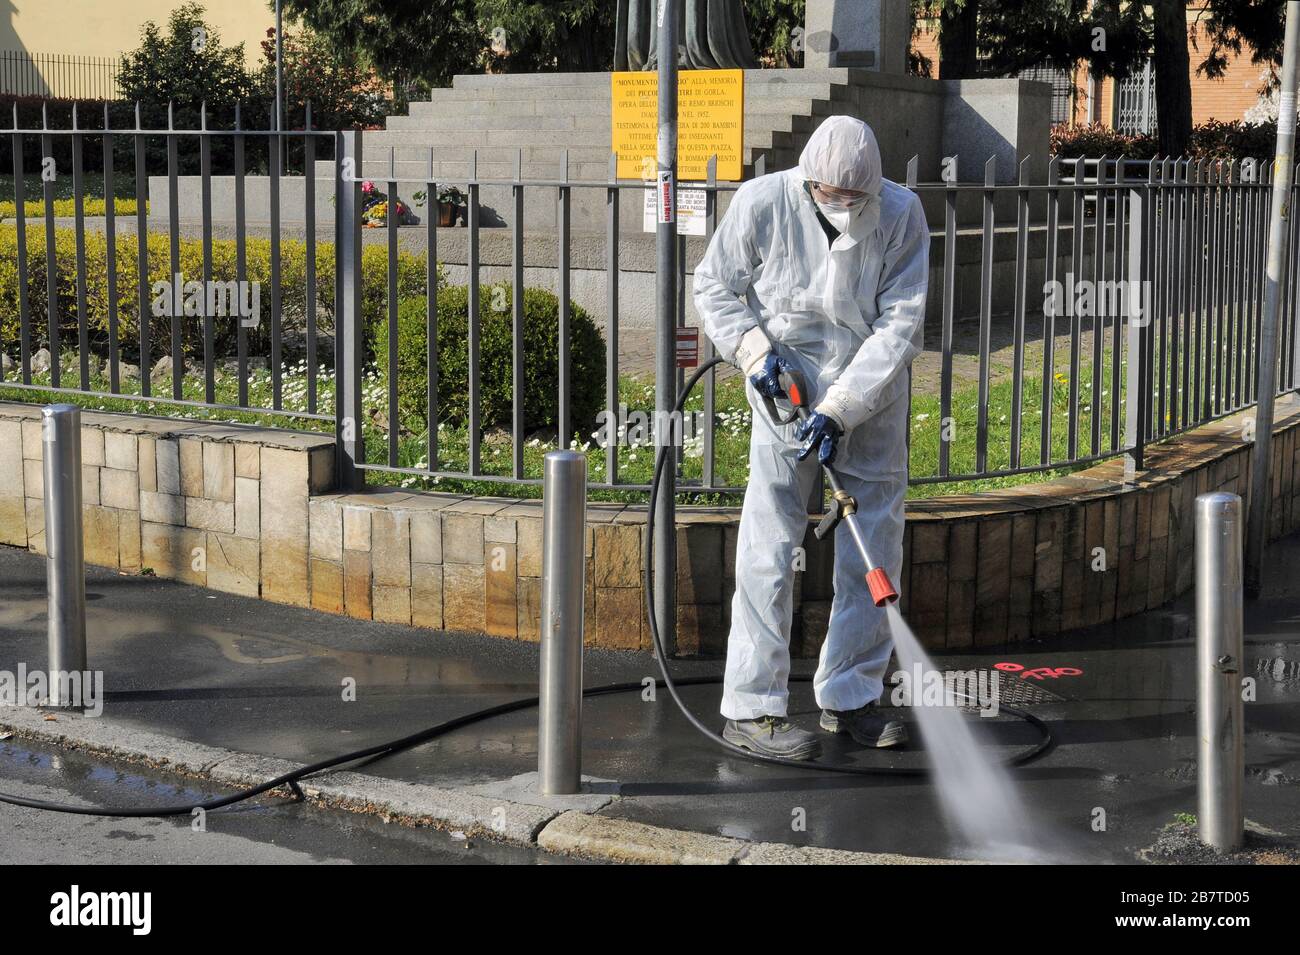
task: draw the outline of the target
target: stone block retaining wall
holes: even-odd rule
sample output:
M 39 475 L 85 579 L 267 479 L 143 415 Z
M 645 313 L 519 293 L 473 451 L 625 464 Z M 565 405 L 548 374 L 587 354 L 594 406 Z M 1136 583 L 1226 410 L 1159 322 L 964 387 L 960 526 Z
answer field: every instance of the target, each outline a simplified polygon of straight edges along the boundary
M 331 436 L 132 415 L 83 413 L 83 459 L 86 560 L 132 574 L 142 570 L 222 591 L 384 622 L 537 640 L 541 581 L 541 502 L 388 489 L 332 492 L 334 443 Z M 1140 613 L 1190 589 L 1193 565 L 1192 505 L 1196 495 L 1215 489 L 1248 495 L 1250 446 L 1241 440 L 1241 421 L 1232 417 L 1148 449 L 1145 471 L 1126 482 L 1123 460 L 1111 461 L 1054 481 L 982 494 L 909 502 L 902 590 L 903 610 L 927 646 L 961 648 L 1043 637 Z M 641 571 L 646 510 L 634 505 L 590 504 L 586 537 L 587 644 L 618 649 L 648 649 Z M 681 508 L 678 512 L 678 648 L 684 654 L 718 654 L 724 650 L 733 590 L 738 508 Z M 0 542 L 45 552 L 39 408 L 0 402 Z M 825 633 L 831 601 L 832 547 L 815 539 L 809 524 L 806 569 L 797 574 L 793 648 L 798 656 L 815 656 Z M 1279 401 L 1274 445 L 1272 537 L 1300 527 L 1300 400 Z
M 306 535 L 309 495 L 328 488 L 333 478 L 334 438 L 295 432 L 129 415 L 82 413 L 83 530 L 86 562 L 132 574 L 148 570 L 157 575 L 242 595 L 306 606 L 310 594 Z M 41 423 L 39 407 L 0 402 L 0 541 L 45 554 Z

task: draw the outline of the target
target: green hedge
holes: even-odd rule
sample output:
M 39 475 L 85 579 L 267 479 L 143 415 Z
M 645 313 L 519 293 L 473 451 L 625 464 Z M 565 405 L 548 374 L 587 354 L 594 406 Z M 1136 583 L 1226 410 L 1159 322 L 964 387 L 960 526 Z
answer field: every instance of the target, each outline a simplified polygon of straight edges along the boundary
M 1193 127 L 1184 158 L 1196 160 L 1221 160 L 1253 158 L 1259 160 L 1269 160 L 1273 156 L 1276 138 L 1276 122 L 1255 124 L 1244 121 L 1227 122 L 1211 120 Z M 1058 126 L 1051 131 L 1050 152 L 1063 158 L 1126 157 L 1130 159 L 1145 160 L 1158 156 L 1158 138 L 1150 134 L 1125 135 L 1111 128 L 1095 124 L 1074 127 Z
M 548 291 L 531 287 L 524 291 L 524 413 L 528 431 L 556 426 L 558 412 L 558 298 Z M 512 360 L 511 287 L 506 284 L 482 287 L 480 298 L 480 419 L 484 427 L 510 426 L 512 410 Z M 438 420 L 463 425 L 468 416 L 468 292 L 464 286 L 441 287 L 437 303 L 438 378 Z M 573 303 L 570 324 L 572 426 L 578 434 L 589 434 L 604 403 L 605 350 L 602 334 L 585 310 Z M 399 411 L 406 423 L 426 421 L 427 301 L 422 297 L 402 301 L 398 313 L 398 377 Z M 377 355 L 387 354 L 387 322 L 372 326 L 372 347 Z
M 120 342 L 127 360 L 136 361 L 139 332 L 137 241 L 134 233 L 116 237 L 116 299 Z M 93 349 L 106 354 L 108 336 L 107 243 L 102 233 L 86 231 L 87 312 Z M 15 355 L 19 335 L 18 280 L 16 228 L 11 222 L 0 225 L 0 348 Z M 306 329 L 306 244 L 299 240 L 282 240 L 280 249 L 282 324 L 284 332 Z M 32 322 L 34 348 L 48 345 L 45 226 L 27 223 L 27 303 Z M 62 345 L 75 344 L 77 325 L 75 236 L 72 228 L 55 228 L 55 252 L 58 265 L 57 307 Z M 246 274 L 249 281 L 260 282 L 260 326 L 249 329 L 252 353 L 269 354 L 271 299 L 271 240 L 251 237 L 246 242 Z M 387 251 L 382 245 L 366 245 L 362 257 L 362 313 L 367 326 L 386 323 Z M 332 243 L 318 243 L 315 250 L 317 326 L 322 334 L 333 334 L 335 257 Z M 398 297 L 411 298 L 427 294 L 425 257 L 401 251 L 397 261 Z M 169 279 L 170 239 L 166 234 L 150 233 L 147 240 L 148 284 Z M 236 278 L 236 241 L 216 238 L 212 243 L 212 278 L 227 282 Z M 179 242 L 181 271 L 186 282 L 202 278 L 202 241 L 182 238 Z M 151 357 L 155 361 L 170 350 L 170 316 L 151 316 Z M 214 319 L 218 357 L 234 353 L 238 318 L 229 316 Z M 202 318 L 181 317 L 185 352 L 192 357 L 202 355 Z

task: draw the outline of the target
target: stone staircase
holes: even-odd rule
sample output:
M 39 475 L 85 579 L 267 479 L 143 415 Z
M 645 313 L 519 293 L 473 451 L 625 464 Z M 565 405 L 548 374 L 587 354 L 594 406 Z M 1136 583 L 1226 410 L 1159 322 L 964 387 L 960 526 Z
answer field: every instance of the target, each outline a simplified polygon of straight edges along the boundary
M 610 76 L 604 72 L 527 75 L 457 75 L 452 87 L 435 90 L 430 100 L 412 103 L 408 114 L 389 116 L 384 129 L 365 132 L 363 139 L 363 174 L 370 179 L 398 178 L 423 182 L 430 173 L 435 181 L 454 184 L 467 178 L 477 153 L 477 176 L 483 180 L 513 178 L 518 163 L 524 179 L 559 179 L 567 149 L 568 177 L 574 181 L 605 182 L 610 168 Z M 826 115 L 861 115 L 863 83 L 878 81 L 881 75 L 861 69 L 748 70 L 745 77 L 744 164 L 747 178 L 761 156 L 769 172 L 794 165 L 808 136 Z M 606 230 L 606 191 L 602 188 L 574 188 L 572 192 L 572 228 L 576 231 Z M 526 187 L 524 218 L 527 230 L 551 228 L 555 222 L 555 189 Z M 514 210 L 509 187 L 481 187 L 482 225 L 509 226 Z M 626 232 L 641 231 L 643 193 L 639 190 L 622 190 L 620 227 Z M 406 199 L 421 186 L 413 182 L 399 184 L 399 193 Z M 329 163 L 321 163 L 320 174 L 330 176 Z

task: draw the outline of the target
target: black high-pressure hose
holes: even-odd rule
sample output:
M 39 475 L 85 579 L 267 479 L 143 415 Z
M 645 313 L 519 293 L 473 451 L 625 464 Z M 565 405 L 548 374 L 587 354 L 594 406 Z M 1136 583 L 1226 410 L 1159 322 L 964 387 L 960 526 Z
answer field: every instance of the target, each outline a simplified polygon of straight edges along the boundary
M 401 738 L 349 752 L 304 766 L 255 786 L 209 800 L 162 807 L 94 807 L 57 803 L 0 793 L 0 803 L 72 814 L 128 818 L 188 815 L 197 809 L 212 811 L 252 798 L 278 788 L 287 787 L 301 800 L 303 796 L 297 782 L 349 763 L 361 761 L 374 762 L 432 740 L 469 725 L 509 713 L 536 707 L 540 697 L 534 696 L 504 703 L 471 712 Z M 641 692 L 645 688 L 643 682 L 636 681 L 603 685 L 585 690 L 583 697 L 596 697 L 627 692 Z M 720 680 L 714 677 L 692 677 L 677 682 L 684 685 L 715 684 Z
M 362 761 L 374 762 L 445 735 L 463 727 L 506 714 L 536 707 L 540 697 L 533 696 L 473 711 L 412 734 L 309 764 L 252 787 L 209 800 L 162 807 L 95 807 L 58 803 L 0 793 L 0 803 L 70 814 L 124 818 L 190 815 L 196 810 L 214 811 L 286 786 L 300 801 L 304 796 L 298 782 L 346 764 Z M 662 677 L 655 686 L 667 688 L 674 702 L 691 725 L 716 745 L 735 756 L 755 762 L 807 770 L 866 776 L 924 776 L 929 772 L 922 768 L 855 766 L 796 760 L 762 755 L 731 744 L 702 723 L 690 710 L 678 692 L 678 687 L 722 684 L 722 677 L 674 678 L 668 670 L 653 599 L 653 532 L 655 508 L 664 466 L 672 447 L 671 442 L 658 449 L 651 485 L 645 548 L 645 585 L 648 621 Z M 1020 718 L 1037 728 L 1043 737 L 1036 745 L 1005 761 L 1005 765 L 1021 765 L 1039 757 L 1053 742 L 1047 726 L 1035 716 L 1017 708 L 1003 705 L 1000 709 Z M 640 680 L 606 685 L 584 690 L 584 699 L 629 692 L 641 692 L 645 686 Z M 703 375 L 723 359 L 713 357 L 698 368 L 678 396 L 674 411 L 680 416 L 688 396 Z M 789 682 L 811 682 L 809 677 L 791 676 Z

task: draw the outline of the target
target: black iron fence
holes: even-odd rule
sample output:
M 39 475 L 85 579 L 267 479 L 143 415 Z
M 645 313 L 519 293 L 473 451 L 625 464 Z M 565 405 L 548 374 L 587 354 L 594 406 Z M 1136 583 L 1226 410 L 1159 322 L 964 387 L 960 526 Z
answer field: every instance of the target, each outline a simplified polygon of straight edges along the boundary
M 540 441 L 583 445 L 586 422 L 575 418 L 574 394 L 595 387 L 611 413 L 623 406 L 627 385 L 620 342 L 621 194 L 647 188 L 641 180 L 618 180 L 613 161 L 606 180 L 572 180 L 563 150 L 552 178 L 524 178 L 522 153 L 508 177 L 480 178 L 475 159 L 455 182 L 434 176 L 436 147 L 428 151 L 426 173 L 398 177 L 394 160 L 374 184 L 387 207 L 382 244 L 366 242 L 363 221 L 369 205 L 361 132 L 311 131 L 306 132 L 200 128 L 12 129 L 14 222 L 0 222 L 0 245 L 13 242 L 14 288 L 0 290 L 0 349 L 17 359 L 2 386 L 32 392 L 57 391 L 329 423 L 337 430 L 342 478 L 355 485 L 368 473 L 513 484 L 539 483 L 526 449 Z M 998 184 L 991 159 L 983 183 L 919 182 L 914 158 L 904 180 L 937 214 L 931 295 L 940 299 L 938 327 L 928 331 L 934 383 L 913 377 L 913 483 L 934 483 L 1044 471 L 1128 453 L 1139 467 L 1146 444 L 1250 405 L 1254 397 L 1271 171 L 1268 164 L 1102 159 L 1049 163 L 1038 182 L 1027 159 L 1016 183 Z M 593 191 L 605 199 L 603 365 L 598 384 L 574 354 L 571 209 L 577 191 Z M 719 442 L 737 429 L 722 420 L 717 402 L 722 379 L 715 370 L 705 378 L 691 465 L 678 484 L 685 491 L 738 491 L 745 475 L 718 467 Z M 511 195 L 509 280 L 501 286 L 481 281 L 481 190 L 501 186 Z M 554 247 L 554 330 L 544 349 L 531 341 L 524 243 L 544 239 Z M 462 293 L 440 281 L 439 240 L 445 229 L 433 202 L 447 185 L 463 192 L 468 280 Z M 599 451 L 603 471 L 593 488 L 643 490 L 645 469 L 630 466 L 626 443 L 611 439 Z M 1286 275 L 1279 390 L 1295 388 L 1295 254 Z M 280 154 L 291 145 L 305 157 L 293 194 L 302 198 L 300 239 L 284 227 Z M 119 180 L 133 184 L 134 210 L 122 216 L 111 201 L 91 215 L 84 168 L 89 150 L 103 157 L 102 196 L 119 196 Z M 958 310 L 959 237 L 978 242 L 977 314 L 966 319 Z M 445 355 L 439 336 L 440 297 L 464 295 L 463 351 Z M 198 221 L 180 220 L 180 150 L 199 152 Z M 23 145 L 34 137 L 48 157 L 59 139 L 69 144 L 70 169 L 26 168 Z M 736 186 L 709 179 L 681 185 L 705 193 L 704 236 L 712 235 L 720 197 Z M 482 304 L 502 289 L 509 325 L 500 341 L 487 337 Z M 525 192 L 554 197 L 555 218 L 525 232 Z M 429 196 L 423 223 L 405 227 L 396 211 L 405 187 Z M 168 171 L 151 198 L 145 147 L 151 141 L 165 144 Z M 464 374 L 453 441 L 439 377 Z M 422 298 L 421 351 L 412 359 L 402 312 Z M 994 274 L 1000 252 L 1011 252 L 1010 307 L 998 305 Z M 247 147 L 264 143 L 270 162 L 255 183 L 245 170 Z M 540 388 L 555 398 L 544 423 L 530 416 L 527 392 Z M 229 145 L 233 175 L 214 178 L 210 159 L 216 141 Z M 484 420 L 485 403 L 509 381 L 505 420 Z M 249 222 L 249 183 L 266 193 L 267 222 Z M 687 325 L 685 237 L 678 240 L 682 283 L 677 322 Z M 55 189 L 61 175 L 72 178 L 71 209 L 58 213 Z M 416 362 L 419 394 L 404 393 L 398 365 Z M 333 223 L 317 220 L 317 193 L 332 197 Z M 980 210 L 977 233 L 957 217 L 970 201 Z M 401 246 L 417 229 L 423 246 L 417 262 Z M 484 350 L 507 348 L 507 364 L 487 367 Z M 113 163 L 122 141 L 132 144 L 131 169 Z M 424 430 L 412 433 L 402 408 L 417 407 Z M 217 381 L 226 367 L 238 388 L 223 398 Z M 542 375 L 526 364 L 530 350 L 548 355 Z M 317 150 L 332 155 L 328 179 L 316 172 Z M 149 211 L 149 199 L 167 207 L 165 216 Z M 48 348 L 48 372 L 35 358 Z M 713 355 L 702 337 L 700 359 Z
M 118 81 L 120 62 L 117 58 L 67 54 L 32 53 L 25 51 L 0 50 L 0 94 L 68 99 L 117 99 L 121 96 Z

